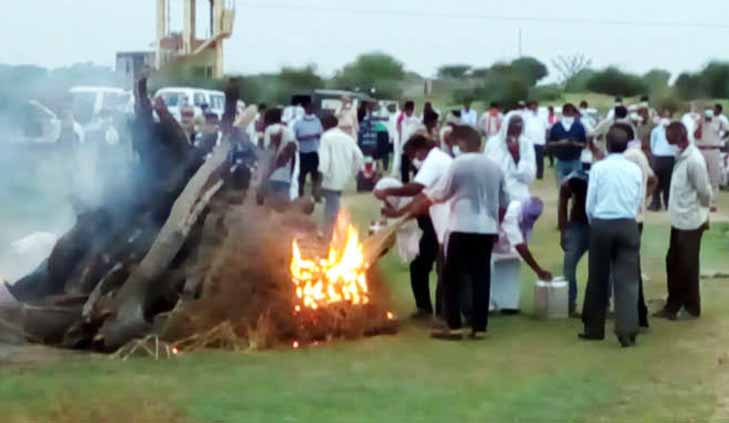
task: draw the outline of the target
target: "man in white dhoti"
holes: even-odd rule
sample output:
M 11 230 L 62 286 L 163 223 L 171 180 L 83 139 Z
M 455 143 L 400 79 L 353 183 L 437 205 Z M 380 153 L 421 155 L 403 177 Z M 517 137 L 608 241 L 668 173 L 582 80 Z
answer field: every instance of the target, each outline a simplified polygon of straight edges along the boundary
M 485 151 L 486 156 L 496 163 L 504 174 L 507 192 L 511 200 L 526 200 L 530 198 L 529 186 L 536 180 L 536 156 L 533 142 L 524 135 L 524 120 L 520 112 L 510 112 L 505 119 L 505 124 L 498 135 L 489 140 Z
M 520 281 L 521 261 L 525 261 L 535 273 L 540 280 L 550 281 L 554 278 L 551 273 L 543 269 L 532 255 L 527 243 L 534 225 L 543 212 L 543 201 L 534 197 L 522 201 L 511 201 L 499 229 L 499 241 L 495 244 L 491 260 L 492 268 L 490 306 L 490 311 L 500 311 L 504 314 L 515 314 L 519 313 L 520 294 L 521 290 Z

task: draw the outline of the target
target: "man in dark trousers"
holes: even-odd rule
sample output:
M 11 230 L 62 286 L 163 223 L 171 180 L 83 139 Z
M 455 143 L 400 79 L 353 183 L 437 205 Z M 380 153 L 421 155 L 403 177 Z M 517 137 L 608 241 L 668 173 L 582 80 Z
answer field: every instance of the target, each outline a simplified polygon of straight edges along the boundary
M 672 176 L 670 198 L 668 207 L 672 225 L 670 239 L 670 245 L 666 260 L 668 292 L 668 300 L 663 310 L 654 316 L 675 321 L 678 313 L 683 307 L 691 317 L 698 318 L 701 313 L 701 307 L 699 281 L 700 271 L 700 250 L 703 233 L 708 227 L 708 219 L 712 196 L 712 189 L 706 164 L 700 150 L 690 143 L 685 126 L 678 121 L 670 124 L 666 130 L 668 142 L 678 148 L 679 152 Z
M 590 243 L 589 276 L 583 311 L 584 332 L 579 337 L 586 340 L 602 340 L 605 336 L 605 322 L 612 272 L 616 315 L 615 332 L 621 345 L 626 348 L 634 345 L 639 331 L 638 309 L 640 273 L 639 269 L 640 235 L 636 219 L 645 194 L 642 187 L 642 173 L 639 167 L 625 158 L 623 154 L 627 148 L 630 136 L 623 128 L 613 127 L 607 133 L 608 156 L 593 166 L 590 173 L 586 203 L 586 211 L 590 224 Z
M 418 215 L 418 225 L 423 232 L 419 245 L 419 254 L 410 264 L 411 283 L 417 309 L 413 317 L 417 319 L 431 319 L 434 311 L 431 300 L 429 284 L 430 274 L 437 259 L 444 241 L 448 221 L 449 209 L 447 204 L 434 204 Z M 404 145 L 404 152 L 418 170 L 413 182 L 407 184 L 400 188 L 393 188 L 375 191 L 374 195 L 381 200 L 391 197 L 416 197 L 426 189 L 433 188 L 446 173 L 453 160 L 450 156 L 438 148 L 436 143 L 423 135 L 415 135 Z M 436 313 L 440 314 L 440 301 L 436 298 Z
M 653 194 L 653 198 L 649 210 L 654 211 L 659 211 L 664 207 L 668 209 L 670 194 L 671 179 L 676 156 L 676 151 L 675 147 L 670 145 L 666 136 L 666 130 L 670 122 L 670 114 L 667 113 L 661 120 L 660 124 L 652 130 L 650 140 L 650 148 L 653 160 L 652 161 L 654 171 L 658 178 L 659 183 L 658 188 Z
M 487 331 L 488 322 L 489 294 L 491 290 L 491 257 L 494 244 L 498 238 L 500 214 L 508 204 L 504 178 L 499 166 L 480 152 L 482 142 L 479 132 L 468 126 L 457 126 L 450 136 L 462 153 L 449 166 L 446 173 L 434 186 L 427 188 L 407 207 L 389 215 L 396 216 L 431 209 L 440 204 L 446 204 L 450 212 L 447 219 L 446 231 L 449 235 L 443 282 L 446 327 L 434 329 L 431 337 L 447 340 L 458 340 L 463 338 L 462 326 L 463 292 L 466 286 L 470 287 L 473 306 L 470 321 L 472 328 L 470 336 L 475 339 L 482 339 Z
M 318 152 L 323 129 L 320 119 L 315 113 L 311 99 L 307 97 L 303 102 L 303 106 L 305 111 L 305 116 L 294 124 L 294 133 L 299 145 L 300 172 L 298 181 L 299 185 L 299 196 L 303 198 L 307 175 L 310 175 L 312 186 L 312 196 L 318 203 L 320 196 L 320 191 L 321 177 L 318 171 L 319 163 L 319 157 Z

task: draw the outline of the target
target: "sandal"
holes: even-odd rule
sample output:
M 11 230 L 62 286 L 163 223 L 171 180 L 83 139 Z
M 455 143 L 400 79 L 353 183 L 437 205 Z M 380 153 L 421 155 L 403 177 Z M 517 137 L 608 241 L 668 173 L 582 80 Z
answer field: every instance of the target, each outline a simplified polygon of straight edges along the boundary
M 434 329 L 431 333 L 431 337 L 435 339 L 453 341 L 463 340 L 463 331 L 460 329 L 453 330 L 445 328 Z

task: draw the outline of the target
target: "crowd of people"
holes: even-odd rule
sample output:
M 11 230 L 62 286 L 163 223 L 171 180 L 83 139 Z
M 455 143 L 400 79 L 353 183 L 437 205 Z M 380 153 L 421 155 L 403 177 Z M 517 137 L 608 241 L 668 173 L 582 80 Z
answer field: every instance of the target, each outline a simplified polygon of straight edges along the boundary
M 638 104 L 626 108 L 620 98 L 605 119 L 598 122 L 585 101 L 578 107 L 565 103 L 558 116 L 551 106 L 544 115 L 536 101 L 523 102 L 505 115 L 495 103 L 479 119 L 468 103 L 462 110 L 449 112 L 441 129 L 431 128 L 414 118 L 414 104 L 407 102 L 397 124 L 403 142 L 399 171 L 403 185 L 376 190 L 374 196 L 383 201 L 393 197 L 412 197 L 402 208 L 386 206 L 382 213 L 390 217 L 414 216 L 422 232 L 417 255 L 410 264 L 411 283 L 417 309 L 413 317 L 444 322 L 431 333 L 437 339 L 463 339 L 462 315 L 471 323 L 471 337 L 482 338 L 487 328 L 489 310 L 511 315 L 519 312 L 519 267 L 525 261 L 541 281 L 551 281 L 553 275 L 542 267 L 527 245 L 532 229 L 543 210 L 543 203 L 530 192 L 533 181 L 544 176 L 545 158 L 553 158 L 559 195 L 558 222 L 564 254 L 563 273 L 569 284 L 569 314 L 584 322 L 583 340 L 605 339 L 605 318 L 613 304 L 616 323 L 615 332 L 622 347 L 633 346 L 641 329 L 649 326 L 640 262 L 641 233 L 648 210 L 668 209 L 671 225 L 671 239 L 667 258 L 668 298 L 665 307 L 653 316 L 675 321 L 683 309 L 687 318 L 698 318 L 701 313 L 699 289 L 699 256 L 702 233 L 707 229 L 710 208 L 716 210 L 721 165 L 716 159 L 727 138 L 726 120 L 719 105 L 701 115 L 693 111 L 674 121 L 671 112 L 656 113 L 645 98 Z M 581 314 L 578 310 L 577 267 L 582 257 L 590 251 L 588 282 Z M 438 278 L 434 307 L 430 297 L 429 279 L 434 268 Z
M 725 143 L 729 126 L 720 105 L 699 114 L 694 108 L 676 121 L 670 111 L 656 112 L 644 97 L 637 105 L 625 106 L 620 98 L 602 121 L 586 102 L 542 109 L 536 101 L 524 101 L 506 113 L 494 102 L 480 117 L 470 104 L 443 114 L 427 102 L 418 116 L 415 103 L 407 100 L 398 116 L 382 119 L 376 102 L 365 102 L 356 107 L 351 99 L 343 97 L 341 109 L 332 115 L 318 116 L 311 102 L 304 102 L 300 116 L 284 124 L 281 108 L 263 112 L 254 132 L 267 167 L 260 197 L 288 201 L 304 194 L 307 178 L 311 180 L 311 199 L 324 202 L 324 233 L 330 233 L 339 210 L 342 193 L 369 159 L 379 161 L 382 172 L 392 175 L 374 189 L 374 196 L 383 202 L 383 215 L 392 218 L 407 216 L 417 221 L 418 237 L 415 252 L 408 257 L 412 290 L 416 309 L 413 318 L 439 321 L 431 336 L 441 339 L 463 339 L 463 318 L 471 325 L 470 337 L 482 339 L 487 331 L 489 312 L 520 313 L 520 267 L 525 262 L 541 281 L 552 281 L 553 275 L 528 248 L 531 233 L 545 206 L 532 192 L 532 183 L 544 177 L 547 159 L 553 165 L 558 201 L 558 222 L 564 259 L 561 271 L 569 285 L 569 315 L 584 322 L 583 340 L 604 340 L 606 315 L 614 308 L 616 336 L 623 347 L 633 346 L 641 329 L 649 326 L 640 261 L 641 236 L 647 212 L 667 209 L 671 224 L 670 244 L 666 258 L 668 297 L 665 307 L 653 316 L 676 321 L 682 309 L 689 318 L 700 317 L 699 256 L 702 234 L 707 228 L 710 209 L 716 209 L 722 170 L 719 153 Z M 581 313 L 578 304 L 577 265 L 590 252 L 588 278 Z M 435 301 L 431 298 L 430 277 L 434 270 L 438 278 Z

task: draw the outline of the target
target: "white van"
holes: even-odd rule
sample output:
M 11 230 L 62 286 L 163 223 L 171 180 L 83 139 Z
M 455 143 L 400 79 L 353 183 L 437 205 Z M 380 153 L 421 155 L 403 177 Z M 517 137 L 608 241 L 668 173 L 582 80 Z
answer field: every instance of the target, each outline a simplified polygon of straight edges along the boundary
M 225 94 L 221 91 L 209 90 L 184 87 L 166 87 L 157 91 L 154 97 L 161 97 L 172 114 L 178 121 L 181 120 L 180 109 L 186 99 L 188 104 L 194 107 L 195 113 L 195 117 L 199 117 L 203 114 L 201 106 L 205 104 L 208 106 L 208 111 L 216 114 L 220 118 L 222 118 L 225 106 Z
M 94 86 L 79 86 L 71 88 L 70 92 L 72 99 L 73 114 L 76 120 L 84 126 L 94 121 L 95 117 L 103 110 L 125 113 L 130 113 L 133 100 L 131 92 L 121 89 L 112 87 Z

